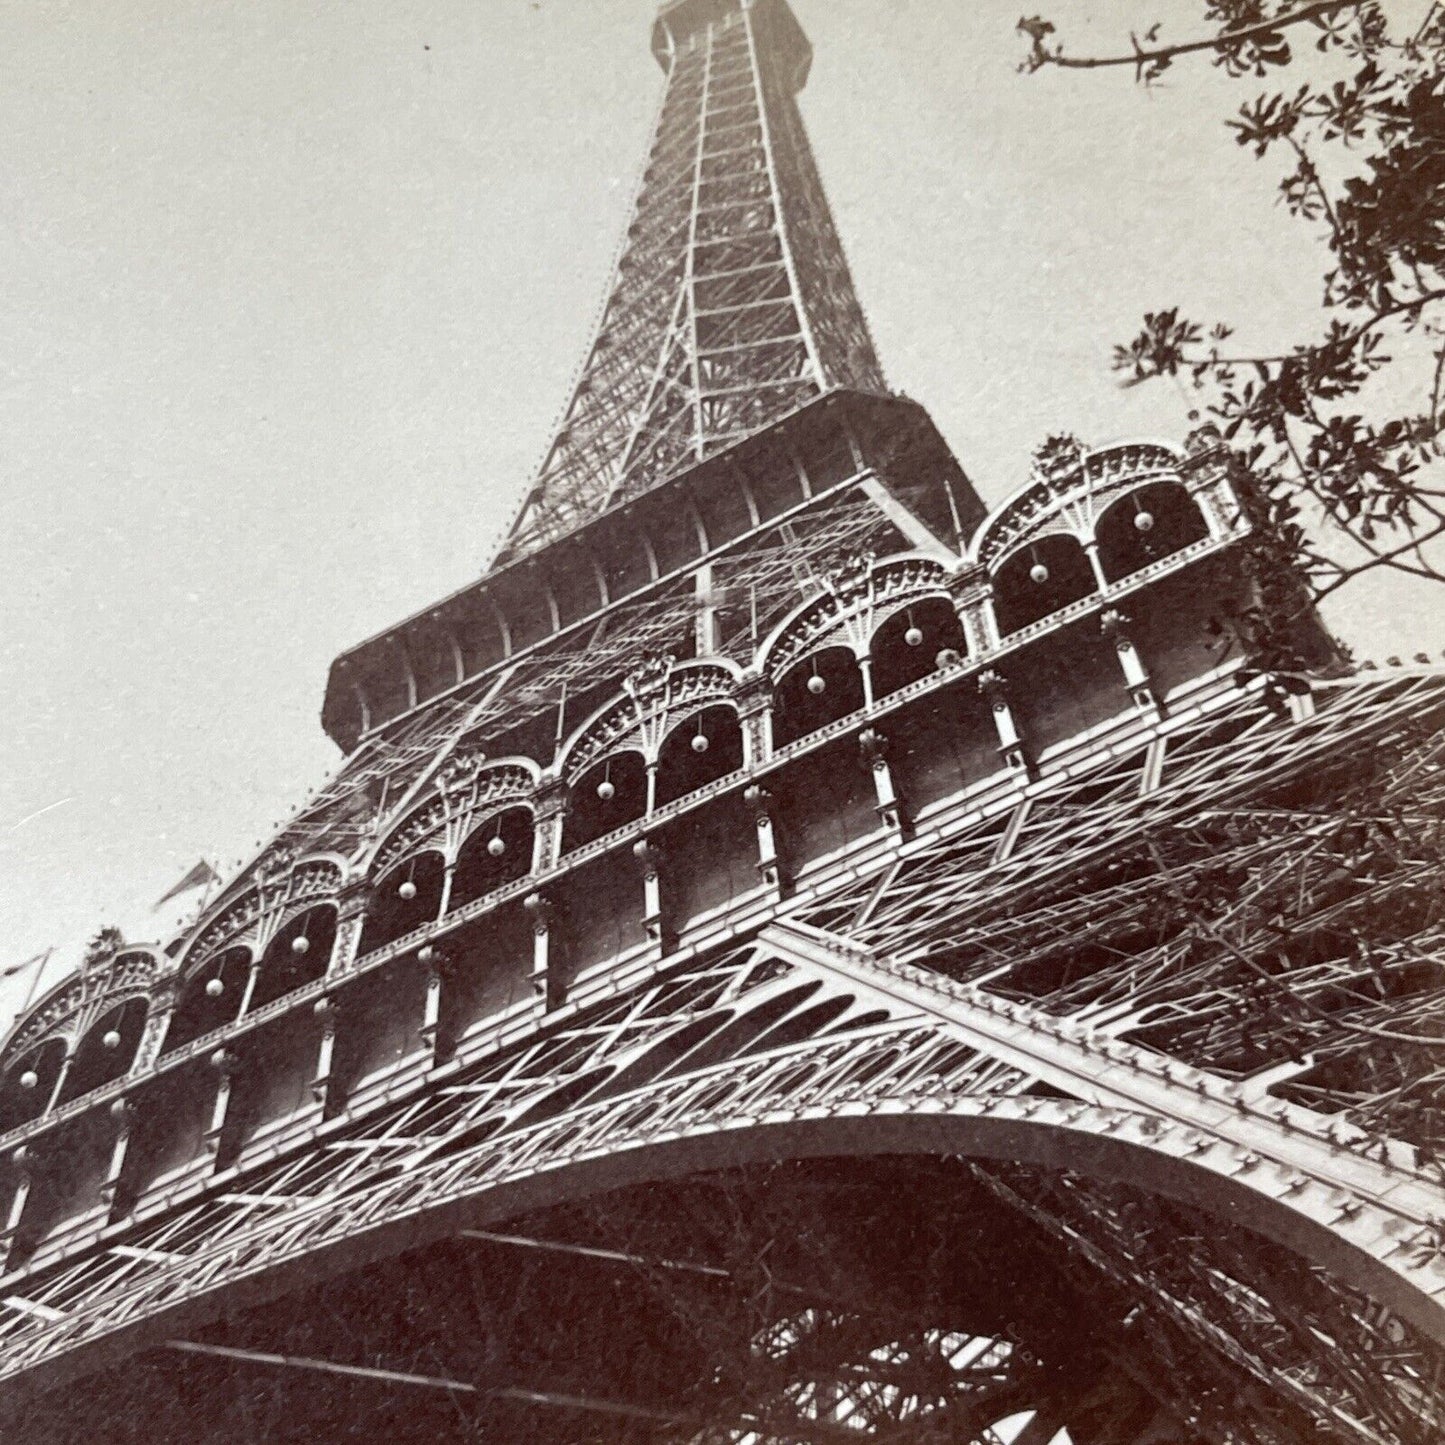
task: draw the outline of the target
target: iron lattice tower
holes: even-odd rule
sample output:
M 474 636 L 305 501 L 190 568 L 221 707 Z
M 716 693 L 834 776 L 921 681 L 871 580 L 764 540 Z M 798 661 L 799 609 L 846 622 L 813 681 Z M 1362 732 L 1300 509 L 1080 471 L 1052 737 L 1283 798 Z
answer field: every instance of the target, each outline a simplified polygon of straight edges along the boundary
M 664 7 L 654 29 L 653 50 L 668 76 L 635 209 L 598 330 L 543 466 L 520 511 L 506 555 L 542 546 L 609 506 L 615 506 L 840 386 L 882 392 L 883 379 L 795 102 L 811 63 L 811 48 L 788 7 L 680 0 Z
M 1445 813 L 1445 682 L 1429 665 L 1347 675 L 1299 593 L 1296 674 L 1254 677 L 1226 643 L 1264 598 L 1290 597 L 1288 579 L 1261 577 L 1254 502 L 1215 436 L 1091 449 L 1066 436 L 1040 447 L 1025 485 L 988 514 L 921 407 L 885 392 L 794 106 L 810 52 L 784 0 L 686 0 L 663 8 L 653 46 L 669 77 L 626 252 L 563 426 L 498 563 L 479 581 L 337 659 L 322 719 L 347 756 L 337 775 L 175 940 L 112 947 L 34 1004 L 0 1049 L 0 1429 L 7 1440 L 826 1442 L 874 1440 L 1002 1445 L 1420 1445 L 1440 1438 L 1445 1354 L 1441 826 Z

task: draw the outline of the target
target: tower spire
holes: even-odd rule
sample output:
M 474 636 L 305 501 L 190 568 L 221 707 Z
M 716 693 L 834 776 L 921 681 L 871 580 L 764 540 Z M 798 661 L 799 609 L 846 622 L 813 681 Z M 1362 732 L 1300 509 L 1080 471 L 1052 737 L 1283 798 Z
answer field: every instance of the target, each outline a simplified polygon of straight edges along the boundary
M 668 78 L 647 165 L 599 327 L 557 433 L 514 525 L 503 557 L 528 552 L 837 387 L 882 391 L 884 382 L 795 102 L 811 62 L 811 47 L 785 0 L 676 0 L 661 7 L 651 45 Z

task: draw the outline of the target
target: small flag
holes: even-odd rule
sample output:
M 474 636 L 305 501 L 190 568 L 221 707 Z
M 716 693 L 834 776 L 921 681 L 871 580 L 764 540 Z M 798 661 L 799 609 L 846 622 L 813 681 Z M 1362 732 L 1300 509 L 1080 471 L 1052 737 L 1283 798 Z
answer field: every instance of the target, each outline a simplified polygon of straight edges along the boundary
M 51 950 L 45 950 L 26 960 L 0 968 L 0 978 L 6 979 L 14 977 L 27 970 L 45 961 L 50 955 Z
M 160 908 L 163 904 L 196 887 L 208 886 L 213 882 L 219 881 L 219 876 L 206 860 L 202 859 L 187 872 L 184 877 L 162 896 L 153 907 L 153 911 Z

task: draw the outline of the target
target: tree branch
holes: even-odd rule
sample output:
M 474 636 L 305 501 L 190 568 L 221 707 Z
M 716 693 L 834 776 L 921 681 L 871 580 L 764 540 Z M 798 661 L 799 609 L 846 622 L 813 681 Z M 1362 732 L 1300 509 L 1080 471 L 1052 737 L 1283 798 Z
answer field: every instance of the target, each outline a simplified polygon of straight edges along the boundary
M 1086 69 L 1123 66 L 1141 67 L 1155 61 L 1167 62 L 1181 55 L 1225 48 L 1239 41 L 1274 33 L 1289 26 L 1326 16 L 1342 10 L 1357 10 L 1369 0 L 1317 0 L 1289 14 L 1222 33 L 1217 37 L 1146 50 L 1135 47 L 1133 54 L 1125 56 L 1079 58 L 1065 57 L 1060 49 L 1048 50 L 1044 44 L 1042 27 L 1022 21 L 1017 28 L 1031 37 L 1033 46 L 1025 66 L 1031 71 L 1050 65 L 1062 68 Z
M 1373 311 L 1368 318 L 1339 336 L 1305 345 L 1293 354 L 1249 356 L 1222 356 L 1187 352 L 1182 347 L 1176 352 L 1179 370 L 1213 371 L 1254 366 L 1282 365 L 1307 361 L 1311 356 L 1351 348 L 1371 331 L 1386 321 L 1399 316 L 1421 312 L 1428 306 L 1445 299 L 1445 287 L 1406 300 L 1396 301 Z M 1166 374 L 1163 370 L 1156 370 L 1136 379 L 1140 381 Z M 1124 370 L 1135 358 L 1125 356 L 1115 370 Z
M 1381 550 L 1359 543 L 1370 555 L 1370 560 L 1353 568 L 1325 559 L 1341 573 L 1334 581 L 1317 588 L 1313 598 L 1316 603 L 1353 581 L 1365 572 L 1384 567 L 1390 570 L 1436 582 L 1443 580 L 1440 571 L 1424 561 L 1417 567 L 1401 560 L 1406 554 L 1445 534 L 1445 523 L 1422 537 L 1414 538 L 1394 548 Z
M 1436 354 L 1436 363 L 1433 379 L 1429 416 L 1430 424 L 1434 430 L 1431 445 L 1438 455 L 1440 448 L 1434 437 L 1438 437 L 1441 427 L 1441 399 L 1442 379 L 1445 379 L 1445 347 L 1441 347 Z

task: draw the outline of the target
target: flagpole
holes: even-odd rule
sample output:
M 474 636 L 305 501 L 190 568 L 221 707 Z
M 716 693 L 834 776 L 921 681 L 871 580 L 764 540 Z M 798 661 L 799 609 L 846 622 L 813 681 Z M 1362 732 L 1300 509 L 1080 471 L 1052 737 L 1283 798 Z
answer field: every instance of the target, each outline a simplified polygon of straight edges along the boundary
M 53 947 L 47 948 L 37 964 L 31 972 L 31 979 L 23 1002 L 16 1016 L 17 1019 L 24 1016 L 32 1002 L 40 977 L 44 972 L 54 951 Z
M 152 907 L 152 912 L 159 910 L 162 906 L 197 887 L 202 887 L 204 891 L 200 907 L 204 907 L 206 901 L 209 897 L 211 885 L 220 881 L 220 874 L 202 857 L 185 875 L 182 879 L 164 894 Z

